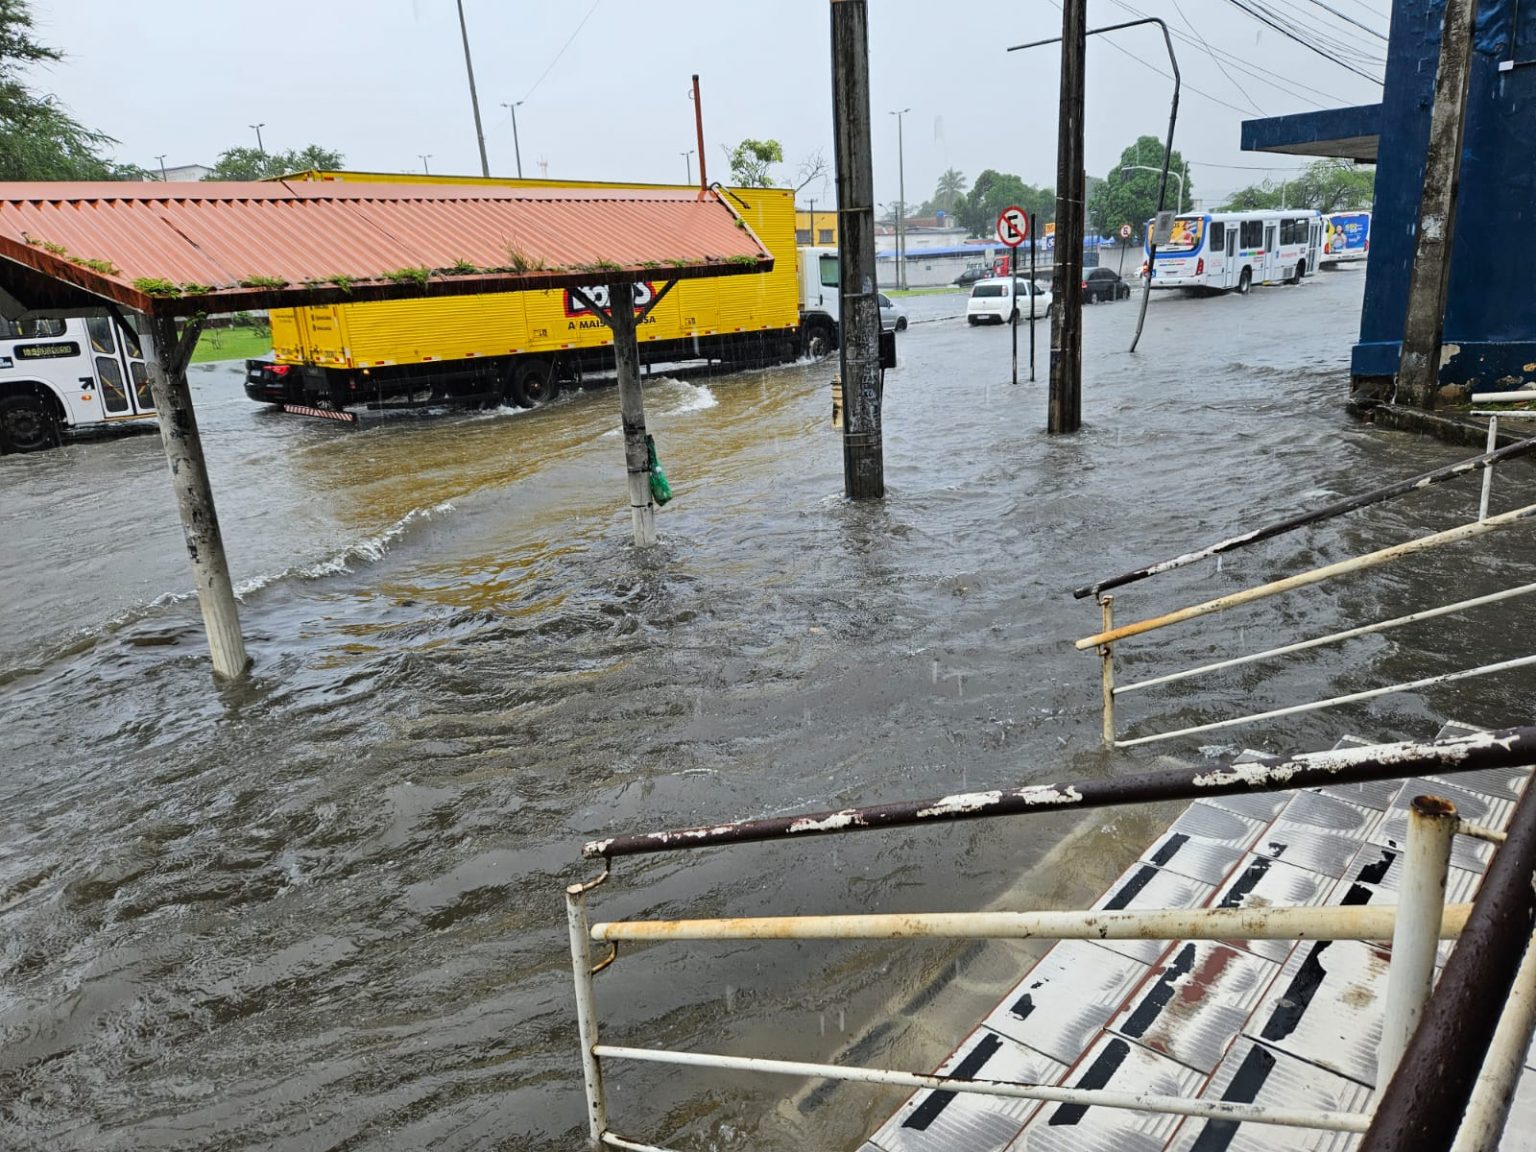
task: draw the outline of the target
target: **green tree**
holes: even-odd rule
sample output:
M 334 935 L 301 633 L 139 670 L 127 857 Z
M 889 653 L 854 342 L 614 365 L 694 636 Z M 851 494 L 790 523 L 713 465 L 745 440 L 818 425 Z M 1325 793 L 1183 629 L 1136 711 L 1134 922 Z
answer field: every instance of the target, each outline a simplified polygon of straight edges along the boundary
M 938 210 L 953 215 L 964 197 L 968 182 L 967 178 L 959 171 L 952 168 L 945 171 L 938 179 L 934 197 L 923 206 L 922 215 L 934 215 Z
M 958 202 L 956 211 L 961 223 L 974 236 L 992 236 L 998 216 L 1007 207 L 1016 205 L 1037 215 L 1038 223 L 1042 225 L 1054 219 L 1055 195 L 1053 190 L 1026 184 L 1020 177 L 987 169 L 976 178 L 969 192 Z
M 23 73 L 31 66 L 61 61 L 62 52 L 39 44 L 33 36 L 33 21 L 27 0 L 0 0 L 0 180 L 93 180 L 142 178 L 143 170 L 105 158 L 102 152 L 117 141 L 102 133 L 85 128 L 57 103 L 52 95 L 36 95 L 23 80 Z
M 758 140 L 748 138 L 743 140 L 733 149 L 726 149 L 732 176 L 732 183 L 738 187 L 770 187 L 775 185 L 770 166 L 784 161 L 783 150 L 779 141 L 774 139 Z
M 269 153 L 251 147 L 234 147 L 220 154 L 205 180 L 218 181 L 256 181 L 307 170 L 335 170 L 342 167 L 344 159 L 341 153 L 312 144 L 303 149 Z
M 1095 187 L 1088 203 L 1088 218 L 1092 230 L 1101 236 L 1113 233 L 1123 224 L 1130 224 L 1139 236 L 1144 225 L 1157 212 L 1160 171 L 1164 156 L 1164 146 L 1156 137 L 1144 136 L 1123 150 L 1119 162 Z M 1175 149 L 1171 154 L 1170 172 L 1165 203 L 1167 208 L 1187 211 L 1193 204 L 1192 188 L 1182 155 Z M 1180 183 L 1174 173 L 1185 175 L 1180 197 Z
M 1232 195 L 1223 207 L 1236 211 L 1285 208 L 1311 208 L 1325 214 L 1353 209 L 1365 209 L 1371 207 L 1374 189 L 1375 169 L 1369 166 L 1359 167 L 1339 160 L 1323 159 L 1312 163 L 1296 175 L 1277 182 L 1272 179 L 1242 189 Z

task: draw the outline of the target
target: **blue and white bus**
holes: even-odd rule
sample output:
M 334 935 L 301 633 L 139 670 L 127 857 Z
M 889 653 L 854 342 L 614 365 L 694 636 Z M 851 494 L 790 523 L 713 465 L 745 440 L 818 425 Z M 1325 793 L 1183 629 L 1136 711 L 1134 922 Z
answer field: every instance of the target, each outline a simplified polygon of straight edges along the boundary
M 1255 284 L 1297 283 L 1320 263 L 1323 237 L 1323 219 L 1316 210 L 1293 209 L 1268 211 L 1189 213 L 1176 216 L 1169 243 L 1158 246 L 1151 284 L 1154 289 L 1180 288 L 1192 291 L 1237 291 L 1245 294 Z

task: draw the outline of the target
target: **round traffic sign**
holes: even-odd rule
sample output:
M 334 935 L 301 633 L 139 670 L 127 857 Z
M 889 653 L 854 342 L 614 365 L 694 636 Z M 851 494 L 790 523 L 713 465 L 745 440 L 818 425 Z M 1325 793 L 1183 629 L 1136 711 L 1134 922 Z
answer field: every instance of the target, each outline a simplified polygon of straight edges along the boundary
M 1029 231 L 1028 216 L 1020 206 L 1010 206 L 1002 211 L 998 218 L 996 232 L 999 241 L 1010 247 L 1018 247 L 1028 237 Z
M 1119 230 L 1119 235 L 1121 239 L 1129 239 L 1132 234 L 1132 229 L 1130 223 L 1123 223 Z

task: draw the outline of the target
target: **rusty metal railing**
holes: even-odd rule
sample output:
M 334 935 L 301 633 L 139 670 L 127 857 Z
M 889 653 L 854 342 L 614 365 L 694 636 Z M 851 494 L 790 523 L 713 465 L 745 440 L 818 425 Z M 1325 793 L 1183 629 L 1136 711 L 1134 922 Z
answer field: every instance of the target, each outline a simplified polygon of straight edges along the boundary
M 1461 822 L 1448 801 L 1419 796 L 1412 805 L 1399 906 L 995 913 L 957 913 L 591 922 L 588 903 L 616 860 L 628 856 L 1083 808 L 1483 770 L 1527 768 L 1536 762 L 1536 726 L 1456 737 L 1427 744 L 1394 744 L 1099 780 L 957 795 L 928 800 L 613 837 L 586 844 L 582 855 L 605 864 L 598 879 L 566 889 L 591 1146 L 668 1152 L 618 1135 L 609 1125 L 604 1065 L 617 1060 L 900 1086 L 1364 1134 L 1363 1148 L 1449 1149 L 1464 1108 L 1468 1111 L 1466 1152 L 1484 1147 L 1473 1134 L 1498 1130 L 1536 1011 L 1536 960 L 1521 966 L 1536 910 L 1536 802 L 1527 788 L 1473 904 L 1444 906 L 1451 838 L 1458 833 L 1494 838 L 1498 833 Z M 612 965 L 622 941 L 971 938 L 1104 939 L 1385 939 L 1393 940 L 1379 1079 L 1388 1087 L 1374 1112 L 1292 1109 L 1044 1084 L 976 1080 L 893 1070 L 604 1044 L 599 1036 L 592 977 Z M 1454 1119 L 1445 1140 L 1392 1144 L 1378 1133 L 1397 1130 L 1404 1096 L 1449 1049 L 1466 1069 L 1437 1086 L 1436 1101 Z M 1441 938 L 1477 942 L 1472 949 L 1460 945 L 1434 994 L 1429 993 L 1436 947 Z M 1442 997 L 1492 1016 L 1475 1027 L 1448 1026 Z M 1472 1096 L 1484 1052 L 1491 1051 L 1483 1089 Z M 609 958 L 593 965 L 592 944 L 610 944 Z
M 1100 657 L 1103 743 L 1121 748 L 1188 737 L 1536 665 L 1536 653 L 1286 706 L 1125 739 L 1119 736 L 1115 705 L 1125 695 L 1395 629 L 1535 594 L 1536 583 L 1526 583 L 1481 596 L 1438 605 L 1407 614 L 1124 683 L 1117 682 L 1116 647 L 1124 641 L 1315 585 L 1340 576 L 1384 566 L 1409 557 L 1536 520 L 1536 503 L 1493 516 L 1488 513 L 1495 468 L 1500 462 L 1529 454 L 1536 446 L 1535 436 L 1497 450 L 1498 412 L 1482 412 L 1490 418 L 1485 453 L 1235 536 L 1187 553 L 1076 589 L 1075 597 L 1097 596 L 1101 612 L 1101 630 L 1075 642 L 1078 650 L 1097 650 Z M 1115 624 L 1115 597 L 1106 590 L 1120 587 L 1440 483 L 1481 471 L 1482 477 L 1477 519 L 1452 528 L 1274 580 L 1128 624 Z M 1536 417 L 1536 411 L 1503 414 Z M 1523 399 L 1536 399 L 1532 394 L 1508 394 Z

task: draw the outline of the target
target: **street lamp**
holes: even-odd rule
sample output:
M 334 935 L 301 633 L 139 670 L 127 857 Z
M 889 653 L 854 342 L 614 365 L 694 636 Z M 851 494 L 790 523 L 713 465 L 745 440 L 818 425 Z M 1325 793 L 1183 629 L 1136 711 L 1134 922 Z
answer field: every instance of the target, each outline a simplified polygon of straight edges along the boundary
M 423 168 L 424 174 L 430 174 L 428 163 L 431 157 L 431 154 L 418 154 L 423 164 Z
M 695 151 L 691 149 L 681 152 L 685 159 L 686 184 L 692 185 L 691 170 L 691 157 Z
M 156 157 L 160 164 L 160 168 L 162 176 L 162 182 L 168 182 L 168 177 L 165 162 L 166 157 L 163 153 Z
M 265 156 L 263 141 L 262 143 L 261 129 L 265 126 L 263 121 L 262 123 L 253 124 L 249 125 L 256 133 L 258 141 L 258 151 Z
M 503 102 L 501 106 L 508 108 L 511 114 L 512 125 L 514 134 L 514 144 L 518 178 L 521 179 L 523 175 L 520 157 L 520 148 L 516 116 L 516 108 L 525 101 L 517 101 L 512 103 Z
M 905 114 L 911 111 L 910 107 L 888 113 L 898 118 L 898 149 L 899 193 L 897 224 L 897 286 L 904 291 L 907 287 L 905 262 L 905 222 L 903 118 Z
M 1183 167 L 1183 172 L 1175 171 L 1170 171 L 1169 175 L 1179 180 L 1177 206 L 1177 211 L 1183 211 L 1183 206 L 1185 179 L 1189 162 L 1185 161 Z M 1132 170 L 1142 170 L 1161 174 L 1161 168 L 1137 164 L 1122 165 L 1121 170 L 1122 174 Z

